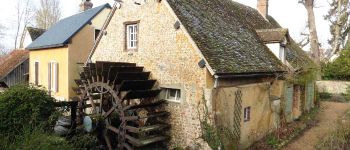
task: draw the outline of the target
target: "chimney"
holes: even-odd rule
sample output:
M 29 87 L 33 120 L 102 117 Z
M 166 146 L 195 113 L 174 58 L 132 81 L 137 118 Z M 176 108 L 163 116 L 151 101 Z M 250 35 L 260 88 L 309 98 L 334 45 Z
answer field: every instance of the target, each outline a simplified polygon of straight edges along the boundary
M 82 3 L 78 6 L 80 6 L 80 11 L 82 12 L 92 8 L 93 7 L 93 3 L 89 2 L 92 0 L 82 0 Z
M 257 0 L 257 9 L 262 16 L 266 19 L 268 15 L 268 0 Z

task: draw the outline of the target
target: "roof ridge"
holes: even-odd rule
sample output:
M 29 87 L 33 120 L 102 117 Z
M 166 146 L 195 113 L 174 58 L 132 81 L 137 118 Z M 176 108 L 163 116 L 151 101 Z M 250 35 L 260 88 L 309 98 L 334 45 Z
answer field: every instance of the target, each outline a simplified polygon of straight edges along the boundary
M 67 44 L 73 36 L 75 36 L 79 31 L 102 11 L 106 8 L 111 8 L 109 4 L 107 2 L 106 4 L 98 6 L 88 10 L 68 17 L 60 20 L 35 40 L 28 46 L 25 48 L 31 50 L 50 48 L 57 47 L 61 47 Z

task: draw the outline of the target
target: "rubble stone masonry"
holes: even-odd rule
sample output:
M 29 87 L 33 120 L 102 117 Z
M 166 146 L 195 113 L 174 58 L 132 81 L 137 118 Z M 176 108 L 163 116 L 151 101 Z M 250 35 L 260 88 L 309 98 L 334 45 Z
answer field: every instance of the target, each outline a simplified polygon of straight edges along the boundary
M 166 107 L 171 113 L 170 119 L 171 127 L 171 147 L 184 147 L 194 145 L 196 141 L 201 135 L 201 131 L 198 110 L 204 96 L 206 100 L 210 101 L 211 97 L 210 95 L 211 87 L 206 85 L 206 77 L 209 73 L 206 68 L 199 68 L 198 63 L 202 58 L 199 51 L 195 48 L 191 39 L 187 36 L 186 31 L 182 25 L 179 29 L 175 28 L 174 24 L 178 21 L 166 1 L 148 0 L 136 4 L 134 0 L 123 1 L 121 8 L 116 11 L 107 29 L 107 33 L 102 39 L 91 60 L 96 61 L 130 62 L 135 63 L 139 66 L 144 66 L 146 71 L 150 71 L 152 78 L 158 80 L 158 87 L 175 87 L 181 89 L 181 102 L 169 102 Z M 138 46 L 137 50 L 126 50 L 126 24 L 132 22 L 138 22 Z

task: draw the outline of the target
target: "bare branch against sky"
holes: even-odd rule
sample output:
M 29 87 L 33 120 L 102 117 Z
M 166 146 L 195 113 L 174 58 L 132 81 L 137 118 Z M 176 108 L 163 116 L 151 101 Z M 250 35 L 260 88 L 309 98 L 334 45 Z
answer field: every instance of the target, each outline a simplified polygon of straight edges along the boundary
M 35 12 L 35 19 L 36 27 L 44 29 L 48 29 L 50 27 L 59 20 L 61 16 L 61 12 L 60 1 L 58 0 L 40 0 L 40 6 Z
M 16 29 L 14 49 L 19 47 L 18 43 L 20 39 L 19 39 L 25 30 L 29 23 L 30 25 L 32 18 L 33 20 L 33 14 L 34 10 L 33 8 L 32 1 L 31 0 L 17 0 L 16 11 Z

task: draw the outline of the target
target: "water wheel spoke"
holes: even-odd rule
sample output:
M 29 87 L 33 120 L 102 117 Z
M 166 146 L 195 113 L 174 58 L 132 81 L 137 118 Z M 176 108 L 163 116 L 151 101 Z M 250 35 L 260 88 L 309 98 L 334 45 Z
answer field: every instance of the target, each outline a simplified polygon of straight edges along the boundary
M 127 143 L 123 143 L 123 147 L 127 149 L 128 150 L 133 150 L 133 148 Z
M 170 127 L 170 125 L 161 121 L 162 118 L 169 115 L 169 112 L 161 111 L 162 105 L 165 101 L 163 100 L 155 100 L 161 91 L 161 90 L 153 88 L 156 84 L 156 80 L 149 79 L 151 72 L 144 71 L 144 67 L 137 66 L 135 63 L 111 62 L 101 61 L 94 63 L 89 63 L 80 74 L 80 79 L 76 80 L 77 88 L 74 89 L 79 96 L 79 117 L 84 117 L 84 107 L 92 107 L 92 114 L 88 115 L 93 118 L 93 116 L 103 117 L 104 121 L 100 122 L 102 129 L 98 131 L 104 141 L 103 143 L 107 149 L 123 149 L 132 150 L 135 148 L 141 149 L 145 146 L 150 147 L 158 147 L 157 143 L 162 142 L 168 139 L 168 137 L 161 134 Z M 110 115 L 114 113 L 118 115 Z
M 121 133 L 118 131 L 120 130 L 110 125 L 108 125 L 107 124 L 106 129 L 108 129 L 117 134 Z
M 111 144 L 110 140 L 107 135 L 107 131 L 105 131 L 104 138 L 106 143 L 109 150 L 112 150 L 113 149 Z
M 115 111 L 115 107 L 112 107 L 111 109 L 106 112 L 103 116 L 105 117 L 103 118 L 106 118 L 112 113 Z
M 92 112 L 96 113 L 96 106 L 94 102 L 92 97 L 90 96 L 89 95 L 89 100 L 92 106 L 93 111 Z

